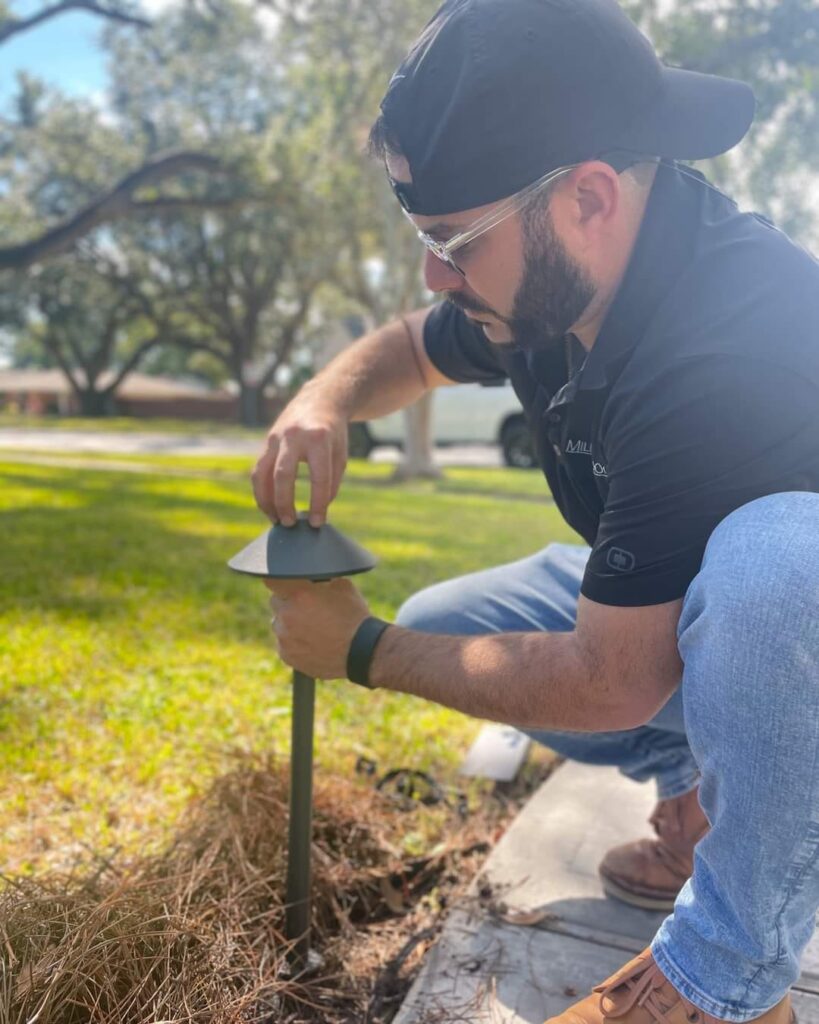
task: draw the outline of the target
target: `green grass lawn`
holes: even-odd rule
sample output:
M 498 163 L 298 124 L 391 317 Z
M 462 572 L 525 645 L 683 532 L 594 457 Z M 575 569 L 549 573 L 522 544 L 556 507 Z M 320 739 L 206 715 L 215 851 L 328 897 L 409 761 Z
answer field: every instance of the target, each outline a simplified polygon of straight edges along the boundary
M 247 428 L 235 424 L 208 420 L 188 420 L 172 418 L 108 417 L 95 418 L 74 416 L 38 416 L 0 411 L 0 428 L 79 431 L 88 433 L 111 432 L 137 433 L 216 434 L 221 436 L 243 438 L 259 438 L 262 434 L 261 428 Z
M 225 560 L 265 527 L 250 495 L 245 457 L 132 457 L 141 472 L 113 471 L 92 458 L 86 467 L 30 465 L 0 452 L 0 519 L 3 537 L 0 582 L 0 869 L 4 871 L 38 870 L 89 848 L 136 851 L 160 842 L 188 797 L 230 766 L 232 749 L 289 753 L 290 674 L 276 656 L 269 633 L 267 595 L 261 584 L 226 570 Z M 435 581 L 526 555 L 550 541 L 575 539 L 549 500 L 540 475 L 503 470 L 451 470 L 441 482 L 390 486 L 389 467 L 353 463 L 332 515 L 334 524 L 377 553 L 379 568 L 358 580 L 375 614 L 390 618 L 407 595 Z M 319 685 L 316 722 L 317 770 L 350 776 L 359 753 L 377 760 L 380 771 L 397 766 L 421 767 L 448 782 L 478 727 L 473 720 L 416 699 L 337 682 Z

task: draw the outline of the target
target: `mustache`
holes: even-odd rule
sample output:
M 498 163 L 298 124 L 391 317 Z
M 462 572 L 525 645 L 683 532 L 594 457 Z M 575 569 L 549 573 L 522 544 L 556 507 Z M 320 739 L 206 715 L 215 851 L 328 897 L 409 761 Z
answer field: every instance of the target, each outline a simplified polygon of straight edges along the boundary
M 491 308 L 475 299 L 463 295 L 457 292 L 447 292 L 446 295 L 447 300 L 463 311 L 478 313 L 486 313 L 496 318 L 499 318 L 497 313 Z

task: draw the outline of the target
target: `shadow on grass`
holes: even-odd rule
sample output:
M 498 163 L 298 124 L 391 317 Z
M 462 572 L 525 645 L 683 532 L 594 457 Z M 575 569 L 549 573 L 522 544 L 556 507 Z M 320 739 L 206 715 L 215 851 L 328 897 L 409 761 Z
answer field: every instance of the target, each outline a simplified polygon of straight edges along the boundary
M 428 493 L 438 495 L 450 495 L 467 498 L 482 498 L 543 505 L 554 505 L 554 500 L 544 482 L 542 494 L 513 490 L 506 487 L 493 488 L 489 482 L 485 485 L 450 481 L 446 479 L 425 481 L 395 481 L 391 479 L 374 475 L 370 477 L 358 473 L 355 477 L 344 484 L 347 488 L 356 486 L 419 494 Z
M 70 618 L 97 622 L 123 619 L 132 614 L 134 601 L 171 599 L 178 605 L 195 607 L 207 600 L 220 602 L 219 619 L 208 623 L 208 632 L 239 641 L 247 635 L 247 583 L 228 570 L 225 561 L 249 539 L 264 528 L 250 502 L 243 508 L 234 496 L 158 494 L 143 481 L 111 473 L 105 480 L 69 479 L 55 475 L 39 478 L 26 474 L 2 473 L 3 486 L 74 497 L 76 504 L 60 508 L 59 499 L 52 505 L 30 505 L 0 511 L 4 553 L 0 587 L 0 610 L 32 608 Z M 202 536 L 202 530 L 212 529 L 214 521 L 226 528 L 223 536 Z M 174 520 L 181 511 L 191 515 L 191 530 Z M 184 623 L 173 623 L 185 635 Z
M 144 600 L 166 601 L 176 609 L 191 609 L 190 620 L 171 623 L 177 639 L 203 634 L 232 642 L 258 642 L 266 629 L 260 586 L 229 571 L 225 561 L 266 527 L 245 486 L 224 481 L 180 481 L 159 477 L 138 477 L 128 474 L 33 469 L 1 474 L 8 490 L 18 486 L 33 495 L 27 506 L 0 511 L 0 529 L 4 538 L 3 570 L 0 579 L 0 609 L 30 608 L 81 621 L 112 623 L 131 617 Z M 420 494 L 383 486 L 384 481 L 356 479 L 331 511 L 331 521 L 381 557 L 381 566 L 363 588 L 377 600 L 396 604 L 429 582 L 522 557 L 554 539 L 572 540 L 553 506 L 515 500 L 513 516 L 508 501 L 481 494 L 479 500 L 461 501 L 464 492 Z M 47 503 L 48 494 L 74 499 L 68 507 Z
M 22 487 L 32 496 L 27 506 L 0 511 L 0 530 L 4 539 L 3 569 L 0 578 L 0 613 L 16 610 L 82 625 L 92 623 L 112 628 L 138 617 L 142 601 L 164 602 L 175 609 L 190 609 L 190 615 L 167 623 L 177 643 L 200 636 L 232 643 L 256 643 L 268 636 L 265 594 L 259 583 L 230 572 L 225 562 L 266 527 L 250 496 L 241 497 L 239 486 L 225 488 L 223 483 L 200 487 L 200 480 L 176 492 L 171 481 L 117 474 L 72 476 L 62 472 L 46 475 L 3 473 L 5 488 Z M 349 489 L 347 502 L 340 502 L 332 517 L 337 525 L 381 556 L 377 580 L 367 581 L 363 589 L 381 603 L 393 604 L 445 573 L 456 574 L 464 569 L 462 551 L 452 545 L 450 514 L 436 515 L 438 498 L 425 517 L 412 519 L 404 495 L 397 492 L 374 493 L 360 486 Z M 474 547 L 473 528 L 463 523 L 464 548 Z M 472 510 L 467 519 L 484 521 L 479 510 Z M 60 507 L 67 496 L 72 504 Z
M 234 726 L 218 718 L 220 704 L 206 699 L 250 672 L 246 693 L 239 685 L 236 707 L 246 710 L 255 679 L 280 672 L 268 625 L 267 595 L 261 583 L 229 572 L 225 561 L 263 530 L 266 522 L 255 507 L 246 482 L 206 481 L 30 466 L 0 473 L 0 528 L 4 540 L 0 578 L 0 626 L 9 642 L 0 657 L 8 670 L 0 699 L 0 729 L 9 738 L 11 777 L 26 763 L 27 751 L 36 746 L 39 760 L 61 766 L 66 729 L 101 729 L 100 750 L 114 750 L 110 739 L 132 743 L 140 730 L 161 727 L 166 739 L 197 728 L 196 718 L 204 714 L 206 739 Z M 376 613 L 391 619 L 402 601 L 427 584 L 524 556 L 560 534 L 555 509 L 482 497 L 466 503 L 459 495 L 423 494 L 353 483 L 332 508 L 331 522 L 374 552 L 381 562 L 375 571 L 356 579 Z M 174 705 L 176 695 L 187 695 L 185 669 L 195 678 L 188 699 Z M 95 740 L 78 737 L 76 750 L 95 749 Z M 133 730 L 118 727 L 121 719 L 133 724 Z

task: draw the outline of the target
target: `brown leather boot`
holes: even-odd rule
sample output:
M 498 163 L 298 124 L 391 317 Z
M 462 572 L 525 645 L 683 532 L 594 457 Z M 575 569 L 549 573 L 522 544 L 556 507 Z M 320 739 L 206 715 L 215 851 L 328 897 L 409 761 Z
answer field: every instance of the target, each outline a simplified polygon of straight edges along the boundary
M 643 839 L 620 845 L 608 851 L 598 868 L 606 892 L 611 896 L 629 904 L 652 910 L 671 910 L 678 893 L 693 871 L 693 851 L 697 843 L 708 831 L 709 823 L 698 803 L 698 787 L 680 797 L 659 801 L 649 820 L 657 835 L 658 839 Z
M 704 1012 L 684 998 L 665 977 L 656 964 L 649 948 L 623 967 L 603 983 L 595 987 L 591 995 L 570 1007 L 561 1014 L 548 1020 L 546 1024 L 646 1024 L 720 1024 L 719 1019 Z M 795 1024 L 789 992 L 778 1004 L 755 1020 L 754 1024 Z

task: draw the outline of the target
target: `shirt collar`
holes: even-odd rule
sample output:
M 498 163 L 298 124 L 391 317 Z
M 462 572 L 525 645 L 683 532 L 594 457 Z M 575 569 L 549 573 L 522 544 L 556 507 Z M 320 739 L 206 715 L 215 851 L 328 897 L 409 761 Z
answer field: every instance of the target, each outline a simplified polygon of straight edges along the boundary
M 611 363 L 620 363 L 632 352 L 646 332 L 655 313 L 694 256 L 705 205 L 728 204 L 735 208 L 732 200 L 711 188 L 700 173 L 687 168 L 683 171 L 675 163 L 661 162 L 658 168 L 635 245 L 626 272 L 584 366 L 580 389 L 600 388 L 611 380 Z

